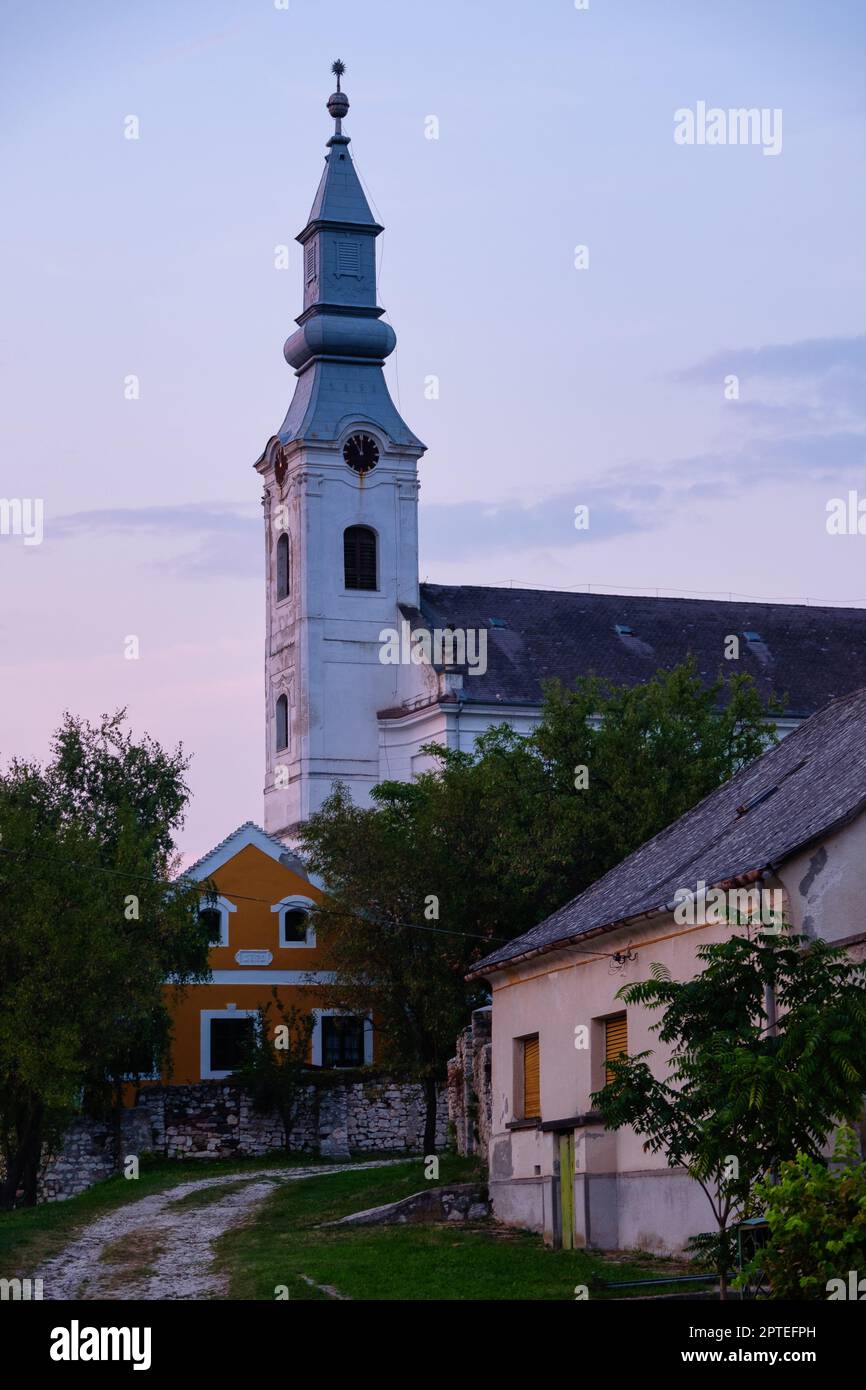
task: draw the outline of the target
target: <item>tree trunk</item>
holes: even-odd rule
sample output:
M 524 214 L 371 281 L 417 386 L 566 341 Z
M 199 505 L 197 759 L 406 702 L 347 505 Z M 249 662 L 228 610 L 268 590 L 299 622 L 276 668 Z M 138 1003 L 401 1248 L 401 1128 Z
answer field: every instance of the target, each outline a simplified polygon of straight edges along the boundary
M 23 1162 L 21 1175 L 24 1205 L 30 1207 L 37 1206 L 39 1173 L 42 1154 L 44 1108 L 38 1102 L 31 1113 L 22 1145 Z
M 5 1176 L 0 1188 L 0 1210 L 10 1211 L 14 1208 L 24 1166 L 24 1154 L 20 1147 L 16 1147 L 16 1151 L 5 1160 Z
M 11 1210 L 15 1207 L 18 1191 L 23 1189 L 24 1205 L 35 1206 L 37 1201 L 38 1181 L 42 1147 L 43 1106 L 37 1102 L 30 1106 L 20 1106 L 15 1123 L 16 1138 L 14 1154 L 6 1156 L 6 1176 L 0 1188 L 0 1209 Z
M 431 1077 L 424 1077 L 423 1087 L 425 1099 L 425 1125 L 423 1150 L 425 1156 L 433 1155 L 436 1151 L 437 1089 L 435 1078 Z

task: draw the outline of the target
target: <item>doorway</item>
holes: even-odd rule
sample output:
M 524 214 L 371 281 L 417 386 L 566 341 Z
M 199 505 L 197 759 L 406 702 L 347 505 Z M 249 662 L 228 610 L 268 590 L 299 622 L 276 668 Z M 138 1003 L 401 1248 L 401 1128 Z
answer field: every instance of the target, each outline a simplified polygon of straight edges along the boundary
M 566 1249 L 575 1249 L 574 1195 L 575 1148 L 573 1131 L 559 1133 L 558 1137 L 560 1217 L 559 1224 L 561 1236 L 561 1248 Z

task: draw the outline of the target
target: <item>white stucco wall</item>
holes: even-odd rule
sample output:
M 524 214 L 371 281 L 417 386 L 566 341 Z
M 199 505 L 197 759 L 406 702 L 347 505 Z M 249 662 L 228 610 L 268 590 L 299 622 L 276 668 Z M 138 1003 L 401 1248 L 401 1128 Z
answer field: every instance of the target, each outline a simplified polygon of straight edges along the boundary
M 670 915 L 661 915 L 636 928 L 613 932 L 498 974 L 493 979 L 491 1188 L 497 1216 L 553 1235 L 552 1179 L 558 1176 L 558 1142 L 555 1134 L 537 1129 L 508 1130 L 509 1123 L 520 1119 L 520 1038 L 539 1034 L 542 1121 L 551 1122 L 590 1112 L 590 1093 L 604 1085 L 604 1019 L 624 1011 L 628 1014 L 628 1052 L 654 1051 L 653 1067 L 661 1076 L 666 1069 L 666 1051 L 649 1029 L 657 1016 L 644 1009 L 625 1006 L 615 995 L 622 986 L 648 977 L 652 962 L 664 964 L 676 978 L 686 979 L 694 972 L 696 944 L 724 939 L 727 927 L 679 927 Z M 662 1250 L 681 1247 L 688 1235 L 711 1227 L 712 1213 L 704 1195 L 685 1175 L 671 1175 L 662 1155 L 645 1155 L 641 1139 L 630 1130 L 607 1132 L 595 1125 L 575 1130 L 576 1225 L 583 1239 L 600 1246 Z M 629 950 L 637 958 L 612 969 L 610 954 Z M 576 1028 L 588 1028 L 589 1048 L 575 1048 Z M 668 1184 L 671 1195 L 662 1197 L 656 1173 Z
M 549 1130 L 508 1128 L 521 1116 L 519 1039 L 539 1034 L 542 1123 L 564 1120 L 590 1112 L 590 1093 L 604 1085 L 604 1017 L 627 1012 L 629 1053 L 652 1050 L 651 1065 L 658 1076 L 667 1073 L 667 1051 L 649 1029 L 659 1015 L 625 1005 L 615 996 L 622 985 L 648 978 L 654 961 L 667 967 L 675 979 L 688 979 L 697 971 L 696 947 L 725 938 L 732 928 L 723 925 L 682 927 L 668 914 L 660 914 L 638 926 L 615 931 L 493 974 L 492 1061 L 491 1193 L 499 1219 L 554 1235 L 555 1182 L 559 1180 L 557 1135 Z M 644 1154 L 641 1140 L 630 1128 L 610 1133 L 595 1124 L 575 1128 L 575 1214 L 579 1241 L 605 1248 L 680 1251 L 690 1235 L 713 1228 L 712 1212 L 703 1192 L 684 1172 L 668 1170 L 664 1155 Z M 784 888 L 786 913 L 793 929 L 832 940 L 845 940 L 865 929 L 862 906 L 866 884 L 866 815 L 820 845 L 790 859 L 765 886 Z M 636 959 L 613 969 L 607 957 L 614 951 L 633 952 Z M 575 1048 L 575 1029 L 583 1024 L 589 1028 L 589 1049 Z M 864 946 L 854 945 L 851 950 L 862 957 Z

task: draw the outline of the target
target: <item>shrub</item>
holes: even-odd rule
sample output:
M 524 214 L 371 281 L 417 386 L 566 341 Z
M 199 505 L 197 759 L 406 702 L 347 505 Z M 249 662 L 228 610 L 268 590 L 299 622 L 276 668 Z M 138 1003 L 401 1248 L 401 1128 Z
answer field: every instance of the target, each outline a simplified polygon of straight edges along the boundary
M 778 1182 L 762 1181 L 756 1185 L 756 1195 L 765 1203 L 765 1216 L 770 1228 L 767 1245 L 754 1259 L 746 1272 L 755 1275 L 759 1264 L 771 1288 L 770 1296 L 775 1299 L 827 1299 L 830 1279 L 846 1280 L 850 1270 L 866 1276 L 866 1165 L 860 1157 L 854 1132 L 845 1126 L 839 1130 L 833 1162 L 829 1163 L 802 1154 L 781 1165 Z

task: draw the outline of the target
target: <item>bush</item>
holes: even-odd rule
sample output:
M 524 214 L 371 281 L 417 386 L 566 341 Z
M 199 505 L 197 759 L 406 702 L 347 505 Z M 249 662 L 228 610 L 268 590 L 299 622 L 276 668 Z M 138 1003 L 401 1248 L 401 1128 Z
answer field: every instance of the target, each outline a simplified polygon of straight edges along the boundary
M 765 1180 L 756 1185 L 756 1194 L 765 1205 L 764 1213 L 770 1229 L 766 1247 L 758 1253 L 746 1272 L 755 1275 L 760 1264 L 774 1299 L 827 1299 L 830 1279 L 843 1279 L 847 1288 L 849 1270 L 857 1272 L 859 1277 L 866 1275 L 866 1165 L 860 1157 L 854 1132 L 845 1126 L 839 1130 L 832 1164 L 803 1155 L 781 1165 L 777 1184 Z

